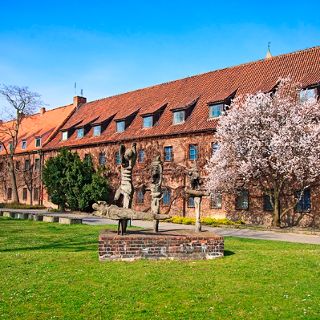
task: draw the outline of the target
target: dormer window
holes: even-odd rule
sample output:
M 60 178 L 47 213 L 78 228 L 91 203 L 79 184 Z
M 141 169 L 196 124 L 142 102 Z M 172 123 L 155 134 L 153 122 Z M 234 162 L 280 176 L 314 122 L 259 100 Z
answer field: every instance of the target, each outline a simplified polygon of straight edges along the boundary
M 27 147 L 27 141 L 26 140 L 22 140 L 21 147 L 21 149 L 26 149 Z
M 35 147 L 41 147 L 41 137 L 37 137 L 35 140 Z
M 180 124 L 185 122 L 185 110 L 181 110 L 179 111 L 174 111 L 173 114 L 173 124 Z
M 101 134 L 101 125 L 97 125 L 93 127 L 93 136 L 100 136 Z
M 121 121 L 117 121 L 116 124 L 116 131 L 119 132 L 124 132 L 125 130 L 125 121 L 123 120 Z
M 84 134 L 84 128 L 80 128 L 78 129 L 77 130 L 77 138 L 80 138 L 78 139 L 83 138 Z
M 300 101 L 301 102 L 305 102 L 309 100 L 310 99 L 317 99 L 318 91 L 317 93 L 317 88 L 306 88 L 308 89 L 301 90 L 299 95 Z
M 209 108 L 209 118 L 215 118 L 220 117 L 224 109 L 224 104 L 220 103 L 218 104 L 210 105 Z
M 149 116 L 147 116 L 143 117 L 143 128 L 149 128 L 153 127 L 153 116 L 151 115 Z
M 62 140 L 64 141 L 68 139 L 68 131 L 63 131 L 62 134 Z

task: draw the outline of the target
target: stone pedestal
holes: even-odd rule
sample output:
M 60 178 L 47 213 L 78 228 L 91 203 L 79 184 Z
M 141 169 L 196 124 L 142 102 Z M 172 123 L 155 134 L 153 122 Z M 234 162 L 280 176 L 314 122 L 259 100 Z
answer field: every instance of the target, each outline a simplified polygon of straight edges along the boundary
M 144 230 L 135 232 L 122 236 L 117 235 L 116 232 L 108 231 L 101 232 L 99 239 L 99 257 L 100 261 L 109 261 L 118 260 L 131 261 L 141 259 L 160 259 L 183 260 L 198 260 L 218 258 L 223 256 L 224 252 L 224 241 L 223 237 L 214 234 L 210 232 L 205 232 L 197 233 L 187 230 L 171 231 L 156 233 L 150 230 Z

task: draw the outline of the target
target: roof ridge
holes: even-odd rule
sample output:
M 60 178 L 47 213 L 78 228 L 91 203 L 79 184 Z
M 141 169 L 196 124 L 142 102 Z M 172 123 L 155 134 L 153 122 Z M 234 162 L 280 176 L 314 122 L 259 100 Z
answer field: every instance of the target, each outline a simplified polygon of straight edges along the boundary
M 192 78 L 200 77 L 201 76 L 212 73 L 224 71 L 224 70 L 237 68 L 246 66 L 252 64 L 252 65 L 258 63 L 271 61 L 280 58 L 287 56 L 299 54 L 317 49 L 320 49 L 320 44 L 319 46 L 315 46 L 308 48 L 302 49 L 295 51 L 287 53 L 280 54 L 272 57 L 266 60 L 265 58 L 247 62 L 222 68 L 209 71 L 177 79 L 164 82 L 149 86 L 141 88 L 131 90 L 113 95 L 108 96 L 87 102 L 82 105 L 85 105 L 98 102 L 107 99 L 109 99 L 132 93 L 165 85 L 168 85 L 177 82 Z

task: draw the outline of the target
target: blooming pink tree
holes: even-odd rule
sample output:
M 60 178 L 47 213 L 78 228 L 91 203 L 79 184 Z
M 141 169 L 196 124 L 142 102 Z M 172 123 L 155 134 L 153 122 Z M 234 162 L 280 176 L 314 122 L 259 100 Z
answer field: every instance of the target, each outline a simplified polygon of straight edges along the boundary
M 298 203 L 299 197 L 292 206 L 284 208 L 284 200 L 288 195 L 292 195 L 294 190 L 300 190 L 300 199 L 304 190 L 317 182 L 320 172 L 320 102 L 315 98 L 303 99 L 301 88 L 287 77 L 280 80 L 274 93 L 264 93 L 260 92 L 244 96 L 240 96 L 233 101 L 230 109 L 225 116 L 221 117 L 217 130 L 217 135 L 220 147 L 213 155 L 206 167 L 208 172 L 207 187 L 210 192 L 214 194 L 218 192 L 235 192 L 239 187 L 244 188 L 254 185 L 259 187 L 264 194 L 268 195 L 273 209 L 273 222 L 274 226 L 280 226 L 282 217 Z

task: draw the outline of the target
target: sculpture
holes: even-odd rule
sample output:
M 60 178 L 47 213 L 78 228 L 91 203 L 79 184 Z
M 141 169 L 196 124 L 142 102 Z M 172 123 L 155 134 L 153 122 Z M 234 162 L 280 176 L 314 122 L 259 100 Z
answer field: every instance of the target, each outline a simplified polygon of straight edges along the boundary
M 160 159 L 160 156 L 156 156 L 154 160 L 151 164 L 151 182 L 150 186 L 151 196 L 151 211 L 154 215 L 158 215 L 160 212 L 160 201 L 162 197 L 162 188 L 161 190 L 162 178 L 163 168 L 162 163 Z M 159 220 L 155 219 L 154 222 L 153 228 L 154 232 L 158 232 L 159 224 Z
M 201 216 L 200 218 L 201 212 L 201 205 L 202 197 L 208 194 L 206 192 L 201 190 L 202 181 L 200 177 L 199 171 L 195 162 L 189 170 L 188 173 L 190 181 L 190 189 L 186 189 L 186 194 L 190 194 L 189 195 L 194 197 L 195 213 L 196 217 L 195 228 L 196 233 L 201 231 Z
M 134 166 L 136 162 L 137 155 L 136 148 L 136 143 L 133 143 L 131 149 L 126 150 L 125 146 L 121 143 L 119 151 L 121 160 L 121 178 L 120 185 L 115 194 L 114 200 L 119 200 L 120 196 L 123 195 L 123 208 L 127 209 L 132 207 L 132 201 L 134 190 L 132 182 L 132 171 Z M 129 219 L 121 218 L 118 223 L 118 234 L 119 232 L 119 227 L 121 227 L 121 234 L 126 233 L 127 224 Z

